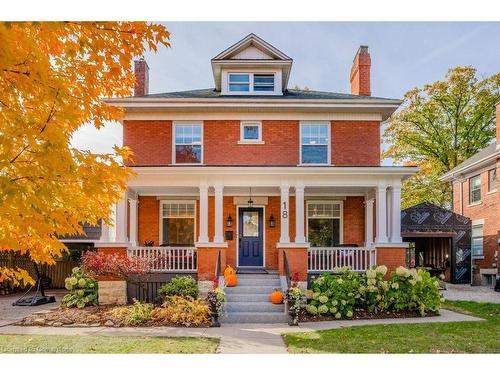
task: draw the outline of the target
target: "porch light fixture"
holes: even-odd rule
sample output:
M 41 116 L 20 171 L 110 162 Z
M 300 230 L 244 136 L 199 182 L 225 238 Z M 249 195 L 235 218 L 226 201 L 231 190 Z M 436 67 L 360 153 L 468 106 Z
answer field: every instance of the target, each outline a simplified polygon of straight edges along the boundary
M 252 199 L 251 192 L 251 188 L 250 186 L 249 200 L 247 202 L 249 208 L 252 208 L 253 207 L 253 203 L 254 203 Z
M 269 226 L 270 228 L 274 228 L 276 224 L 274 216 L 271 213 L 271 216 L 269 218 Z
M 231 215 L 229 215 L 226 221 L 226 226 L 228 227 L 232 227 L 233 223 L 233 219 L 232 219 Z

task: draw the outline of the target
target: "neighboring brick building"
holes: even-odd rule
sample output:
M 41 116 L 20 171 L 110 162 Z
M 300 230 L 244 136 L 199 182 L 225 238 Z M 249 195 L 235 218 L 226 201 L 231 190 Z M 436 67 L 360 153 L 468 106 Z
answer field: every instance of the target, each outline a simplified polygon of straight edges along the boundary
M 380 166 L 380 126 L 400 105 L 401 101 L 370 96 L 370 57 L 367 47 L 362 46 L 355 56 L 350 76 L 352 94 L 296 90 L 287 89 L 293 60 L 252 33 L 212 59 L 215 88 L 180 92 L 148 94 L 148 67 L 144 60 L 135 62 L 137 85 L 134 97 L 106 99 L 107 104 L 124 108 L 123 143 L 132 149 L 135 158 L 127 163 L 137 174 L 130 179 L 124 199 L 116 205 L 116 228 L 104 228 L 100 249 L 121 247 L 141 256 L 163 254 L 167 259 L 157 268 L 196 272 L 200 281 L 214 279 L 218 258 L 223 269 L 226 264 L 242 269 L 277 271 L 283 276 L 287 270 L 305 280 L 308 273 L 344 265 L 363 271 L 376 263 L 396 267 L 405 263 L 405 246 L 400 235 L 400 181 L 416 172 L 416 168 Z
M 485 284 L 493 283 L 494 278 L 499 272 L 500 214 L 500 197 L 498 192 L 500 161 L 500 102 L 496 108 L 496 141 L 480 151 L 441 177 L 441 181 L 453 183 L 453 208 L 455 212 L 470 218 L 472 222 L 472 255 L 476 281 Z

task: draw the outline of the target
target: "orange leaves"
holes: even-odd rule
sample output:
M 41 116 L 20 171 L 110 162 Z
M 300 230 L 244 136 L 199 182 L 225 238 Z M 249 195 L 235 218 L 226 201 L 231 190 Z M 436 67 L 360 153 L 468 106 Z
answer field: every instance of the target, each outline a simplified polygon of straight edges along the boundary
M 67 249 L 57 238 L 63 235 L 82 233 L 81 222 L 97 223 L 99 219 L 108 215 L 110 206 L 119 199 L 131 173 L 120 160 L 131 157 L 130 150 L 117 147 L 113 155 L 96 155 L 69 147 L 73 133 L 85 123 L 91 123 L 98 127 L 106 122 L 119 119 L 123 113 L 121 109 L 101 103 L 102 97 L 127 96 L 132 92 L 134 80 L 131 60 L 144 54 L 147 48 L 156 50 L 158 45 L 169 46 L 169 34 L 164 26 L 142 22 L 15 22 L 0 24 L 0 251 L 13 249 L 30 254 L 34 260 L 49 263 Z M 23 277 L 20 273 L 2 272 L 3 278 Z

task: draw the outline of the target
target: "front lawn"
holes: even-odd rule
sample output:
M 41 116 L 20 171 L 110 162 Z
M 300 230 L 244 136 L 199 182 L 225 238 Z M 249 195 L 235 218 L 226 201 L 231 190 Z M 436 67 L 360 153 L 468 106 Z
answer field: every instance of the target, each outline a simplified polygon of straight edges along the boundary
M 25 354 L 44 353 L 78 353 L 95 354 L 99 353 L 110 354 L 122 354 L 129 353 L 148 354 L 152 353 L 159 354 L 191 354 L 214 353 L 218 346 L 218 340 L 211 338 L 177 337 L 140 337 L 136 336 L 122 337 L 94 336 L 87 336 L 75 335 L 71 336 L 39 335 L 0 335 L 0 353 L 21 353 Z
M 465 301 L 446 301 L 442 307 L 477 316 L 487 320 L 474 322 L 430 323 L 381 325 L 344 328 L 306 333 L 293 333 L 284 335 L 284 340 L 290 353 L 500 353 L 500 304 L 471 302 Z

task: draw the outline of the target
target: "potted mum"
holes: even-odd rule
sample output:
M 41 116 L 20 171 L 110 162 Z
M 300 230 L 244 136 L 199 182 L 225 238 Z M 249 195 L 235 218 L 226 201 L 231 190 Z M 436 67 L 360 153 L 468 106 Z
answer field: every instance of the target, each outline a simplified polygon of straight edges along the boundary
M 212 324 L 211 327 L 220 327 L 221 325 L 219 319 L 223 312 L 224 306 L 227 299 L 225 293 L 223 289 L 219 287 L 217 278 L 213 280 L 213 290 L 207 293 L 206 301 L 210 308 L 212 320 Z

